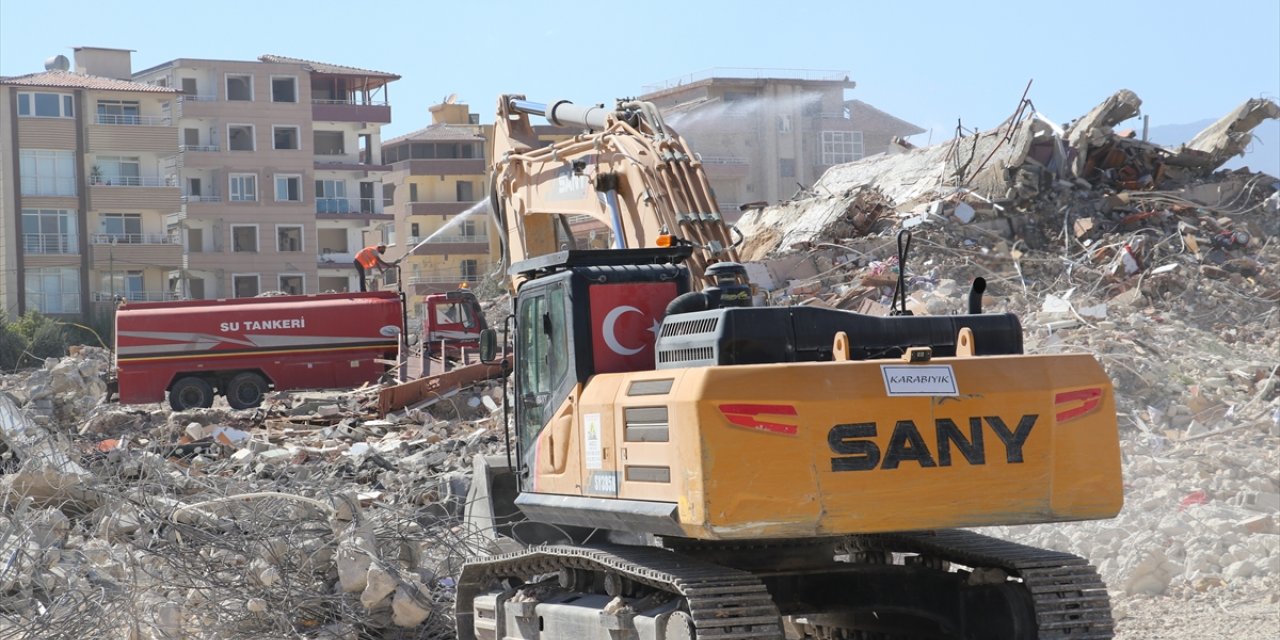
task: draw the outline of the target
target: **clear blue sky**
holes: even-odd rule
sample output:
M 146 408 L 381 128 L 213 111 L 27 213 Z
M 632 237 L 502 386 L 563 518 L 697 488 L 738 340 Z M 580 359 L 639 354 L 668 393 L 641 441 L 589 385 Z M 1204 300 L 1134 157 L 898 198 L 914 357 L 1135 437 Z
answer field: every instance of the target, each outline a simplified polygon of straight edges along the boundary
M 1154 126 L 1219 117 L 1250 96 L 1280 97 L 1280 2 L 1270 0 L 1130 2 L 1096 1 L 1005 3 L 982 1 L 895 2 L 712 0 L 621 2 L 472 1 L 453 3 L 391 0 L 345 3 L 290 0 L 236 0 L 180 5 L 27 0 L 0 0 L 0 76 L 41 71 L 44 58 L 84 45 L 134 49 L 135 70 L 176 58 L 252 59 L 270 53 L 393 72 L 402 76 L 389 90 L 394 122 L 383 130 L 387 138 L 428 124 L 428 106 L 455 92 L 488 122 L 498 93 L 524 93 L 534 101 L 566 98 L 579 102 L 603 102 L 640 93 L 642 86 L 711 67 L 755 67 L 847 70 L 859 87 L 848 94 L 932 130 L 935 142 L 950 136 L 958 117 L 968 126 L 993 127 L 1012 112 L 1028 79 L 1035 79 L 1030 96 L 1040 111 L 1059 121 L 1069 121 L 1121 87 L 1137 91 Z M 1279 151 L 1280 141 L 1265 141 Z

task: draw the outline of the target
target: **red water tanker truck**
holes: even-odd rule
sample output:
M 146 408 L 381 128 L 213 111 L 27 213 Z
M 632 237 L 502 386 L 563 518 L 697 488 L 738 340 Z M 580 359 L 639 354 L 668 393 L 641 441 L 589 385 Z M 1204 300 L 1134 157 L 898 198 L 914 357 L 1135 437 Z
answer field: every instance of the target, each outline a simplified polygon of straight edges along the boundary
M 256 407 L 269 389 L 352 388 L 375 381 L 388 370 L 387 361 L 396 361 L 404 321 L 400 293 L 376 292 L 128 304 L 118 309 L 116 319 L 116 354 L 120 403 L 158 403 L 167 396 L 174 410 L 211 406 L 215 395 L 225 395 L 232 408 Z

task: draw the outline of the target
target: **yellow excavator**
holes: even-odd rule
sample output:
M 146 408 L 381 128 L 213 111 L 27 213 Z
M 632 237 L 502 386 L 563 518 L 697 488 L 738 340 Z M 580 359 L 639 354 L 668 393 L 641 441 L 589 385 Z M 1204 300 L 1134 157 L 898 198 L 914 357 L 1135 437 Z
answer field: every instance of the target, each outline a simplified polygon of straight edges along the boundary
M 491 208 L 501 234 L 513 289 L 514 413 L 506 456 L 477 458 L 468 521 L 491 536 L 497 554 L 468 562 L 459 576 L 455 604 L 460 639 L 742 640 L 753 639 L 1103 639 L 1114 635 L 1107 590 L 1094 568 L 1078 556 L 1007 542 L 959 528 L 1112 518 L 1123 504 L 1114 390 L 1098 361 L 1088 355 L 1025 355 L 1016 316 L 981 312 L 981 283 L 971 291 L 966 314 L 914 317 L 895 304 L 896 316 L 877 317 L 811 306 L 758 307 L 697 157 L 648 102 L 619 101 L 614 109 L 500 97 L 494 139 Z M 529 123 L 532 114 L 581 132 L 544 146 Z M 582 222 L 605 229 L 609 248 L 583 248 Z M 481 353 L 494 360 L 498 336 L 490 329 L 481 336 Z

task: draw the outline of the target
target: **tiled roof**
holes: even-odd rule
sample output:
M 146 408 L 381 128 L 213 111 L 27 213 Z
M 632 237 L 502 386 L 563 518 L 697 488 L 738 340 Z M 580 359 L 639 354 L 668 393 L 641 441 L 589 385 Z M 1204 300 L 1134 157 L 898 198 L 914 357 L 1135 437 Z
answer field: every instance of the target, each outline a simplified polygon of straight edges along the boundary
M 96 90 L 162 93 L 174 94 L 178 91 L 173 88 L 103 77 L 75 73 L 64 71 L 48 71 L 18 76 L 0 78 L 0 84 L 20 86 L 60 88 L 76 88 Z
M 419 130 L 381 142 L 384 147 L 395 143 L 409 141 L 456 140 L 464 140 L 481 139 L 483 131 L 480 125 L 438 124 L 433 124 Z
M 385 72 L 357 68 L 283 56 L 267 54 L 259 57 L 260 61 L 266 63 L 289 63 L 306 65 L 313 72 L 343 75 L 358 75 L 383 78 L 390 80 L 399 80 L 401 76 Z

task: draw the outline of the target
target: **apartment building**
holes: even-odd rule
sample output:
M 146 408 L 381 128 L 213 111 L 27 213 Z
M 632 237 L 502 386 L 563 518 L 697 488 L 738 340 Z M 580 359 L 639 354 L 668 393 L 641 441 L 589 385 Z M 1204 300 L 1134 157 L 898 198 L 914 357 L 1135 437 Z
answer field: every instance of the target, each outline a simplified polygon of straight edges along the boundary
M 863 121 L 855 120 L 843 94 L 856 86 L 845 71 L 764 69 L 712 69 L 648 87 L 640 99 L 656 103 L 667 121 L 699 154 L 723 215 L 729 223 L 738 220 L 742 203 L 763 201 L 773 203 L 791 198 L 802 187 L 810 187 L 827 168 L 882 151 L 869 151 Z M 876 142 L 891 137 L 918 134 L 923 130 L 899 119 L 881 119 L 875 121 Z M 860 102 L 851 106 L 869 121 L 871 112 L 891 117 Z
M 489 166 L 485 156 L 487 133 L 492 127 L 479 124 L 479 115 L 470 113 L 468 105 L 450 101 L 430 107 L 431 125 L 383 143 L 384 160 L 392 168 L 383 181 L 386 210 L 394 216 L 394 233 L 385 237 L 396 239 L 396 246 L 387 253 L 397 257 L 407 250 L 415 249 L 401 263 L 402 286 L 413 301 L 411 315 L 419 318 L 422 298 L 426 294 L 455 289 L 464 283 L 475 284 L 491 269 L 496 250 L 496 236 L 489 233 L 490 217 L 487 209 L 477 209 L 459 221 L 458 216 L 471 209 L 486 197 L 485 185 Z M 429 237 L 430 241 L 414 249 L 422 240 Z
M 178 150 L 164 170 L 177 177 L 182 202 L 167 216 L 167 227 L 184 240 L 185 254 L 182 267 L 172 274 L 170 288 L 183 297 L 203 299 L 255 296 L 263 292 L 310 293 L 358 289 L 351 263 L 371 223 L 392 220 L 381 204 L 382 176 L 390 169 L 381 162 L 380 128 L 392 120 L 386 86 L 399 75 L 274 55 L 264 55 L 253 61 L 214 60 L 179 58 L 133 74 L 134 81 L 177 91 L 168 114 L 174 124 Z
M 167 229 L 165 217 L 180 208 L 181 189 L 175 175 L 166 169 L 178 152 L 178 131 L 168 113 L 178 95 L 174 89 L 131 81 L 129 72 L 130 50 L 76 47 L 74 72 L 65 56 L 50 58 L 45 71 L 0 79 L 0 215 L 4 228 L 0 235 L 0 304 L 9 319 L 30 309 L 54 316 L 86 318 L 96 310 L 109 310 L 116 300 L 157 300 L 169 297 L 168 274 L 182 266 L 183 251 L 180 239 Z

